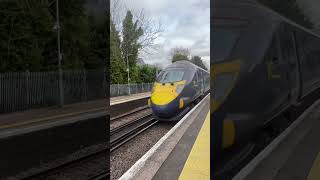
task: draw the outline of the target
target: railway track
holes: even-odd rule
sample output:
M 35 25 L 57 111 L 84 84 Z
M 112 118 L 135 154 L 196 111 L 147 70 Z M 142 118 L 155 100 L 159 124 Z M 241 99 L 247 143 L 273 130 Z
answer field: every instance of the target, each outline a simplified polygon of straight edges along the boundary
M 142 117 L 136 119 L 111 130 L 110 133 L 110 152 L 114 151 L 115 150 L 138 135 L 151 127 L 157 123 L 158 123 L 158 120 L 157 120 L 152 117 L 152 113 L 148 113 L 150 114 L 145 115 Z
M 140 117 L 128 122 L 121 125 L 110 130 L 110 136 L 114 135 L 114 134 L 119 132 L 122 131 L 128 127 L 137 123 L 140 121 L 142 121 L 147 118 L 150 118 L 152 115 L 152 113 L 147 113 L 149 114 L 146 114 Z
M 58 166 L 48 169 L 32 175 L 25 178 L 23 179 L 33 179 L 31 180 L 45 179 L 50 176 L 52 176 L 59 173 L 64 169 L 69 168 L 75 168 L 79 166 L 81 166 L 81 164 L 88 162 L 93 159 L 99 157 L 107 155 L 109 152 L 109 148 L 107 147 L 104 149 L 90 154 L 71 161 L 66 162 Z M 109 176 L 109 172 L 107 172 L 106 174 L 105 169 L 102 169 L 103 172 L 97 175 L 95 175 L 92 177 L 88 177 L 88 179 L 98 179 L 101 177 L 103 180 L 103 173 L 105 178 Z
M 129 116 L 136 113 L 140 112 L 149 108 L 148 106 L 144 106 L 139 108 L 138 108 L 134 110 L 120 115 L 113 117 L 109 120 L 114 121 L 115 121 Z
M 89 178 L 89 180 L 102 180 L 109 179 L 110 178 L 110 174 L 109 170 L 105 170 L 107 171 L 102 172 L 99 174 L 93 177 Z

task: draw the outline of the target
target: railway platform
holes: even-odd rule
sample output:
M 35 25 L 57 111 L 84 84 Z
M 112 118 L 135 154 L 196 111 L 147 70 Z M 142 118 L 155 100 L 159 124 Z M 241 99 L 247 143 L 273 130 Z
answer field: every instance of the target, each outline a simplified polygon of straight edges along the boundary
M 135 94 L 131 96 L 127 96 L 111 98 L 109 109 L 107 99 L 98 100 L 72 104 L 61 107 L 50 107 L 23 111 L 0 115 L 0 147 L 1 151 L 0 156 L 1 161 L 0 166 L 0 178 L 9 177 L 15 175 L 14 179 L 22 179 L 42 169 L 50 168 L 62 164 L 66 161 L 79 157 L 85 156 L 93 152 L 98 151 L 103 147 L 107 147 L 108 115 L 113 114 L 117 108 L 121 107 L 121 110 L 126 110 L 126 107 L 130 107 L 136 103 L 143 102 L 147 105 L 147 101 L 143 99 L 148 97 L 147 93 L 142 94 Z
M 107 115 L 105 98 L 100 100 L 92 101 L 67 105 L 62 108 L 58 107 L 49 107 L 5 114 L 0 115 L 0 147 L 1 151 L 0 156 L 1 161 L 0 166 L 0 179 L 15 176 L 14 179 L 23 179 L 31 174 L 36 172 L 44 167 L 48 168 L 55 166 L 51 162 L 59 158 L 64 159 L 70 154 L 78 154 L 80 158 L 86 154 L 80 152 L 86 149 L 88 153 L 101 147 L 98 145 L 106 142 L 106 128 L 105 124 Z M 63 162 L 64 160 L 59 161 Z
M 184 179 L 210 179 L 210 107 L 209 102 L 210 94 L 209 94 L 189 112 L 164 136 L 142 157 L 125 173 L 120 178 L 120 180 L 129 179 L 151 179 L 155 180 Z
M 295 121 L 281 134 L 274 140 L 261 152 L 246 166 L 232 179 L 237 180 L 319 180 L 320 178 L 320 124 L 320 99 L 311 106 Z
M 98 100 L 72 104 L 66 105 L 62 108 L 54 106 L 55 107 L 49 107 L 45 108 L 35 109 L 7 114 L 0 115 L 0 131 L 4 129 L 13 128 L 43 123 L 54 120 L 64 119 L 66 118 L 83 114 L 97 112 L 102 111 L 106 111 L 106 99 L 101 99 L 103 100 Z
M 107 111 L 107 99 L 99 99 L 101 100 L 96 100 L 66 105 L 62 108 L 56 106 L 44 108 L 34 109 L 24 111 L 5 114 L 0 115 L 0 131 L 4 129 L 13 128 L 37 124 L 55 120 L 64 119 L 74 116 L 77 116 L 85 114 L 99 112 L 103 112 Z M 137 100 L 150 97 L 150 93 L 143 93 L 139 94 L 134 94 L 130 96 L 123 96 L 111 98 L 110 105 L 112 106 Z
M 125 103 L 131 101 L 133 101 L 146 98 L 150 97 L 150 92 L 145 92 L 147 93 L 141 93 L 135 94 L 124 96 L 112 97 L 110 100 L 110 105 L 112 106 L 118 104 Z

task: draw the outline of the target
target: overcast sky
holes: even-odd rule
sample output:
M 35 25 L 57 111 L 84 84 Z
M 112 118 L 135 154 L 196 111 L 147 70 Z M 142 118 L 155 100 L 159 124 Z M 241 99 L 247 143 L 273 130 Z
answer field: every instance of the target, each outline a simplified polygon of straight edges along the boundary
M 184 47 L 189 49 L 192 55 L 196 55 L 201 56 L 208 68 L 210 61 L 210 0 L 123 0 L 124 5 L 129 9 L 138 11 L 144 8 L 146 15 L 150 16 L 157 21 L 157 20 L 161 20 L 162 26 L 164 30 L 157 42 L 160 46 L 156 53 L 149 55 L 143 55 L 143 59 L 146 63 L 151 64 L 157 63 L 165 66 L 170 64 L 170 58 L 171 49 L 175 47 Z

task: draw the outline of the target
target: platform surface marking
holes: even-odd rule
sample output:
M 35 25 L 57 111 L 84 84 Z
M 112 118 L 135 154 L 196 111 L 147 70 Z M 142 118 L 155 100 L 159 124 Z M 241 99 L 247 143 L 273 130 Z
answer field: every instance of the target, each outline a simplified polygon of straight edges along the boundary
M 14 123 L 10 124 L 0 125 L 0 129 L 11 128 L 27 125 L 30 125 L 36 123 L 52 120 L 54 119 L 65 118 L 69 117 L 83 114 L 88 113 L 92 113 L 98 111 L 103 111 L 107 108 L 103 107 L 98 107 L 100 108 L 96 108 L 83 111 L 74 112 L 70 113 L 66 113 L 58 115 L 48 116 L 49 117 L 38 118 L 26 121 Z
M 315 160 L 312 167 L 310 172 L 308 176 L 308 180 L 320 180 L 320 152 L 319 152 L 316 159 Z
M 191 151 L 187 160 L 180 175 L 179 180 L 191 180 L 195 179 L 200 180 L 209 180 L 210 178 L 210 111 L 209 111 L 205 120 L 205 121 L 202 126 L 198 136 Z

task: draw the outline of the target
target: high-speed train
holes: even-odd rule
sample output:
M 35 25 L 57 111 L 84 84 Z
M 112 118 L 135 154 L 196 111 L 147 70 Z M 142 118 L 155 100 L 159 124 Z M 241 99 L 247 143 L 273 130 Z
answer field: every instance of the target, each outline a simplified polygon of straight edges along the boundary
M 220 127 L 222 130 L 212 131 L 212 145 L 211 147 L 222 153 L 238 144 L 246 142 L 253 138 L 256 132 L 270 123 L 279 115 L 304 101 L 304 98 L 320 89 L 320 36 L 309 30 L 293 22 L 273 11 L 255 1 L 247 0 L 213 0 L 213 11 L 211 30 L 212 44 L 211 63 L 211 119 L 215 127 Z
M 180 117 L 185 114 L 188 109 L 189 109 L 191 104 L 199 100 L 209 91 L 210 85 L 209 73 L 205 70 L 195 65 L 189 61 L 184 60 L 182 61 L 178 61 L 170 65 L 160 72 L 156 79 L 151 93 L 151 97 L 148 101 L 149 106 L 151 106 L 154 115 L 157 119 L 165 121 L 172 121 L 179 120 Z

